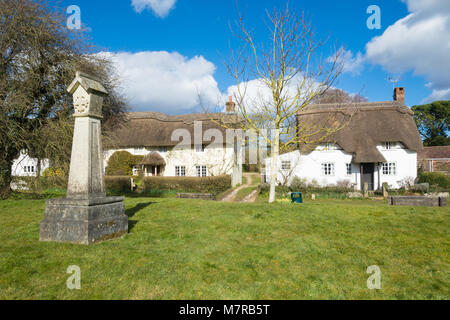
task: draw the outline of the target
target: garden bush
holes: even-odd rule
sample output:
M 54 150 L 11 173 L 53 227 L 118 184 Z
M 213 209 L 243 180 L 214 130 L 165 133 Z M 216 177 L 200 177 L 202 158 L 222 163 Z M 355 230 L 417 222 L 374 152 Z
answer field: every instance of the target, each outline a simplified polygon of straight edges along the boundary
M 106 176 L 105 179 L 105 186 L 108 193 L 119 194 L 131 193 L 131 178 L 127 176 Z
M 137 165 L 143 160 L 143 156 L 135 156 L 130 153 L 126 151 L 117 151 L 109 158 L 106 170 L 106 175 L 111 176 L 131 176 L 132 172 L 133 166 Z
M 436 186 L 441 189 L 449 190 L 450 188 L 450 177 L 443 173 L 433 172 L 428 172 L 426 173 L 421 173 L 419 176 L 419 183 L 429 183 L 430 186 Z
M 51 176 L 31 177 L 33 176 L 25 177 L 13 177 L 13 182 L 22 185 L 30 191 L 39 193 L 44 191 L 48 189 L 67 189 L 68 177 L 66 176 L 53 175 L 55 176 Z M 20 183 L 24 181 L 24 184 Z
M 229 189 L 231 185 L 231 176 L 223 175 L 224 176 L 204 177 L 144 177 L 141 188 L 144 193 L 151 193 L 157 191 L 174 191 L 190 193 L 210 193 L 216 195 Z

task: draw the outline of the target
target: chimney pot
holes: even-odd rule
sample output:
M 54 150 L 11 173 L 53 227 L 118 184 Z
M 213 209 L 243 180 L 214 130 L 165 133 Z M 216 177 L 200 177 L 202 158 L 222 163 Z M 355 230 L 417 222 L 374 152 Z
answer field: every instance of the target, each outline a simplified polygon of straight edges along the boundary
M 233 97 L 231 96 L 229 96 L 229 102 L 226 103 L 226 112 L 229 113 L 235 113 L 235 110 L 236 104 L 237 103 L 233 102 Z
M 405 100 L 405 89 L 403 87 L 399 87 L 394 89 L 394 101 L 396 101 L 400 103 L 404 104 Z

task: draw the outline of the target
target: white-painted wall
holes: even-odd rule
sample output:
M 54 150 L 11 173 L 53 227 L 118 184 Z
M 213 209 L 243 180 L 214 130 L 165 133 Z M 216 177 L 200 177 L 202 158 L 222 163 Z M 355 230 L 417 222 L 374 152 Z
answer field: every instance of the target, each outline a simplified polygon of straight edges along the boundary
M 37 167 L 38 159 L 30 158 L 25 151 L 22 151 L 17 159 L 14 160 L 12 167 L 12 176 L 22 177 L 33 176 L 33 177 L 37 176 Z M 41 161 L 41 176 L 45 170 L 49 167 L 49 161 L 45 159 Z
M 381 185 L 386 182 L 393 188 L 400 188 L 400 183 L 402 179 L 408 178 L 417 179 L 417 153 L 413 151 L 407 149 L 401 148 L 395 148 L 391 150 L 384 150 L 380 145 L 378 148 L 388 162 L 396 162 L 396 175 L 392 176 L 384 175 L 380 172 L 381 181 Z M 380 168 L 381 171 L 381 165 Z
M 319 147 L 309 154 L 301 155 L 299 151 L 284 154 L 279 157 L 278 166 L 278 179 L 277 183 L 282 183 L 286 180 L 289 185 L 294 177 L 305 179 L 309 182 L 315 181 L 321 186 L 335 185 L 340 181 L 349 181 L 356 189 L 361 190 L 361 165 L 357 163 L 352 163 L 351 174 L 347 175 L 347 169 L 346 164 L 352 162 L 353 156 L 338 147 L 326 151 Z M 395 189 L 400 188 L 400 183 L 403 179 L 408 178 L 416 179 L 417 175 L 417 153 L 399 146 L 387 151 L 381 145 L 378 148 L 388 162 L 394 162 L 396 165 L 396 175 L 384 175 L 382 169 L 382 164 L 375 164 L 374 183 L 375 190 L 381 187 L 383 183 L 387 182 L 391 188 Z M 334 175 L 330 176 L 324 175 L 322 171 L 322 163 L 334 163 Z M 266 176 L 267 182 L 270 182 L 271 170 L 271 160 L 269 157 L 266 161 Z M 291 161 L 291 170 L 282 170 L 282 161 Z
M 177 149 L 169 148 L 169 152 L 160 152 L 159 148 L 123 149 L 113 149 L 104 151 L 104 165 L 106 169 L 109 158 L 117 151 L 126 151 L 134 155 L 140 155 L 144 156 L 155 151 L 159 153 L 166 163 L 162 176 L 175 176 L 175 166 L 185 166 L 186 170 L 186 176 L 197 176 L 196 166 L 207 166 L 207 176 L 216 176 L 224 174 L 228 175 L 232 174 L 234 161 L 234 148 L 224 148 L 212 146 L 209 146 L 204 149 L 204 152 L 196 152 L 195 148 Z

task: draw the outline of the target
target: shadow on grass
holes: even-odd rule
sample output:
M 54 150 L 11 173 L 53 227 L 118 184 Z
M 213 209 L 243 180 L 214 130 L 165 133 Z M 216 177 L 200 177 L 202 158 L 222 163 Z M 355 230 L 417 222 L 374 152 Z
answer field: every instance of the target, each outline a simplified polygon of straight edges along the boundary
M 153 202 L 146 202 L 144 203 L 138 203 L 135 207 L 127 209 L 125 212 L 125 214 L 129 217 L 127 218 L 132 218 L 135 214 L 153 204 L 155 203 Z M 137 220 L 129 220 L 129 231 L 131 231 L 135 226 L 138 222 Z

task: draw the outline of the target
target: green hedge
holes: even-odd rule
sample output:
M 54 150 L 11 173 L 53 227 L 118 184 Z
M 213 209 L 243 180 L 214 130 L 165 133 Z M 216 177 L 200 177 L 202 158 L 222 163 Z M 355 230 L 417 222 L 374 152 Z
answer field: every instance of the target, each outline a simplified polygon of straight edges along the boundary
M 313 193 L 317 199 L 345 199 L 349 198 L 348 195 L 349 192 L 354 192 L 356 191 L 352 188 L 334 186 L 322 187 L 316 187 L 280 186 L 276 186 L 276 196 L 279 198 L 284 198 L 289 197 L 290 192 L 302 192 L 304 198 L 310 198 Z M 266 183 L 260 185 L 260 194 L 267 198 L 270 191 L 270 184 Z
M 44 193 L 50 190 L 61 190 L 65 192 L 67 188 L 68 177 L 40 177 L 38 184 L 36 177 L 14 177 L 13 182 L 24 181 L 26 186 L 30 192 Z M 123 194 L 124 193 L 131 193 L 131 182 L 130 177 L 124 176 L 105 176 L 105 186 L 107 191 L 111 193 Z
M 419 176 L 419 183 L 429 183 L 430 185 L 431 186 L 436 185 L 440 188 L 448 190 L 449 188 L 450 190 L 450 177 L 442 173 L 434 172 L 429 172 L 427 173 L 421 173 Z
M 33 177 L 13 177 L 12 181 L 16 183 L 20 181 L 25 182 L 25 187 L 27 187 L 30 191 L 37 192 L 48 189 L 56 189 L 54 188 L 62 189 L 67 189 L 68 178 L 64 176 L 50 176 L 46 177 L 42 176 L 38 179 L 37 177 Z
M 127 176 L 105 176 L 105 184 L 106 190 L 110 193 L 119 194 L 130 193 L 131 191 L 131 178 Z
M 155 191 L 174 191 L 192 193 L 210 193 L 216 195 L 227 190 L 231 187 L 231 176 L 223 175 L 224 176 L 206 177 L 145 177 L 142 184 L 142 189 L 144 193 L 151 193 Z

